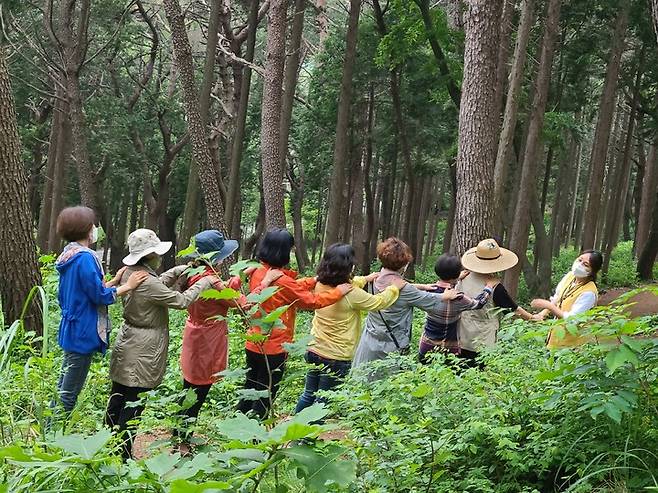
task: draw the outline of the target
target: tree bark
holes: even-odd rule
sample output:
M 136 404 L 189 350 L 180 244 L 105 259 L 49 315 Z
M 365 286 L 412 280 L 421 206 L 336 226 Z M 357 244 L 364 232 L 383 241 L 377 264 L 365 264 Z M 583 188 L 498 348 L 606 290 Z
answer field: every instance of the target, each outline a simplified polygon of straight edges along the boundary
M 652 222 L 651 214 L 655 207 L 656 195 L 654 192 L 658 187 L 658 136 L 654 136 L 650 146 L 646 163 L 646 167 L 642 184 L 641 201 L 640 209 L 637 227 L 636 231 L 635 246 L 636 255 L 640 255 L 644 248 L 648 237 Z
M 450 203 L 446 220 L 446 227 L 442 247 L 442 253 L 446 253 L 449 252 L 453 243 L 455 220 L 457 190 L 458 192 L 456 173 L 456 164 L 454 159 L 452 159 L 448 162 L 451 188 L 450 199 Z
M 653 268 L 658 252 L 658 195 L 654 188 L 654 208 L 652 214 L 652 220 L 651 229 L 638 259 L 637 269 L 640 280 L 650 280 L 653 276 Z
M 341 216 L 334 212 L 341 202 L 345 185 L 344 167 L 348 157 L 349 145 L 349 125 L 351 113 L 352 88 L 358 37 L 358 24 L 361 7 L 361 0 L 350 0 L 350 9 L 346 39 L 346 44 L 339 100 L 333 160 L 332 174 L 330 181 L 329 200 L 324 243 L 325 247 L 339 240 Z
M 32 233 L 32 224 L 27 192 L 28 183 L 21 155 L 21 146 L 8 68 L 6 62 L 5 48 L 0 44 L 0 208 L 3 212 L 0 216 L 0 297 L 5 321 L 9 324 L 20 317 L 23 305 L 32 287 L 41 284 L 41 277 L 36 254 L 36 246 Z M 37 297 L 28 311 L 27 327 L 41 334 L 40 309 Z
M 517 253 L 525 253 L 528 242 L 529 227 L 528 214 L 536 193 L 537 157 L 541 142 L 541 136 L 548 96 L 555 44 L 559 26 L 561 0 L 549 0 L 547 11 L 539 65 L 537 74 L 527 139 L 522 162 L 521 178 L 515 212 L 515 218 L 510 239 L 510 249 Z M 512 296 L 516 297 L 521 266 L 517 265 L 505 273 L 505 285 Z M 543 221 L 541 226 L 543 230 Z
M 490 83 L 496 79 L 496 66 L 498 54 L 499 24 L 502 0 L 469 0 L 465 22 L 466 37 L 465 44 L 463 92 L 459 120 L 458 153 L 456 168 L 457 189 L 455 217 L 457 254 L 461 254 L 484 238 L 489 237 L 493 232 L 493 165 L 495 154 L 496 122 L 495 85 Z
M 585 210 L 581 244 L 583 249 L 588 249 L 594 246 L 597 225 L 600 213 L 602 190 L 605 166 L 615 101 L 616 92 L 622 53 L 625 45 L 625 36 L 628 23 L 628 16 L 630 3 L 622 2 L 616 19 L 614 32 L 612 36 L 612 45 L 603 88 L 591 157 L 591 165 L 588 190 L 589 190 L 587 206 Z
M 623 221 L 629 194 L 629 185 L 632 161 L 633 141 L 636 120 L 637 106 L 639 102 L 642 76 L 643 72 L 644 47 L 639 56 L 638 65 L 629 115 L 626 127 L 626 135 L 622 159 L 617 171 L 614 188 L 611 195 L 615 205 L 609 208 L 611 212 L 607 221 L 604 248 L 604 260 L 602 268 L 603 277 L 607 275 L 611 253 L 618 242 L 621 225 Z
M 252 70 L 250 66 L 244 66 L 242 75 L 240 89 L 240 95 L 234 137 L 233 137 L 226 202 L 227 219 L 232 235 L 239 234 L 241 219 L 240 173 L 246 128 L 246 124 L 249 102 L 251 83 Z M 248 30 L 245 60 L 252 62 L 254 58 L 256 35 L 258 23 L 259 0 L 251 0 L 248 22 Z
M 513 150 L 513 140 L 517 121 L 519 98 L 523 80 L 525 63 L 530 35 L 530 31 L 534 21 L 534 0 L 524 0 L 522 8 L 514 54 L 514 59 L 510 76 L 502 127 L 498 144 L 494 175 L 494 193 L 493 202 L 496 206 L 496 211 L 504 202 L 503 197 L 508 174 L 509 164 Z M 495 220 L 496 231 L 502 234 L 503 215 L 497 212 Z
M 272 0 L 268 14 L 266 54 L 261 116 L 261 145 L 263 188 L 265 207 L 266 226 L 269 228 L 286 226 L 283 179 L 282 158 L 280 154 L 281 134 L 282 86 L 285 61 L 286 19 L 286 8 L 287 2 L 283 0 Z
M 499 47 L 497 64 L 496 87 L 495 91 L 496 111 L 498 115 L 497 125 L 499 134 L 500 132 L 505 87 L 509 71 L 510 41 L 512 30 L 512 22 L 514 11 L 514 0 L 503 0 L 503 4 L 500 22 Z
M 163 0 L 166 17 L 170 25 L 175 58 L 180 75 L 183 97 L 183 105 L 185 110 L 192 149 L 193 156 L 198 165 L 199 177 L 205 201 L 209 224 L 212 228 L 220 230 L 223 234 L 227 234 L 224 219 L 224 213 L 219 186 L 214 172 L 212 159 L 208 145 L 204 122 L 202 116 L 194 78 L 194 70 L 191 49 L 184 22 L 183 14 L 177 0 Z
M 201 86 L 199 105 L 204 128 L 208 121 L 211 103 L 210 97 L 214 82 L 214 72 L 220 24 L 221 8 L 223 0 L 211 0 L 204 62 L 203 79 Z M 198 163 L 192 158 L 189 168 L 184 211 L 181 232 L 182 241 L 187 242 L 194 235 L 198 220 L 198 201 L 194 199 L 199 193 L 199 176 Z

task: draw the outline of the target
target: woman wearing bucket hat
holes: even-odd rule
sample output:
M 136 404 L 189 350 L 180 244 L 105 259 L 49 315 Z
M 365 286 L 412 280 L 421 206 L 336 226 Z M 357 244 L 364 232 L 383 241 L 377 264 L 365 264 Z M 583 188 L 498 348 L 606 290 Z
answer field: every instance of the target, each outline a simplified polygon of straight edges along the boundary
M 484 239 L 477 246 L 468 250 L 461 258 L 462 265 L 469 273 L 458 282 L 457 288 L 468 296 L 474 296 L 481 292 L 485 285 L 494 283 L 492 295 L 483 310 L 463 312 L 459 330 L 461 349 L 460 356 L 473 362 L 483 347 L 489 347 L 495 344 L 496 336 L 500 323 L 499 318 L 490 310 L 496 307 L 509 311 L 526 320 L 533 319 L 533 315 L 522 308 L 513 300 L 503 285 L 493 274 L 513 268 L 518 262 L 518 256 L 513 252 L 499 246 L 495 239 Z
M 182 293 L 171 288 L 186 269 L 187 265 L 177 266 L 159 276 L 155 273 L 161 262 L 161 258 L 172 246 L 172 242 L 162 242 L 152 230 L 139 229 L 129 234 L 128 242 L 129 255 L 122 260 L 128 267 L 119 282 L 124 283 L 132 272 L 146 272 L 149 276 L 138 288 L 124 298 L 123 323 L 112 352 L 110 367 L 110 377 L 112 381 L 112 388 L 105 419 L 107 425 L 118 428 L 121 433 L 128 432 L 123 449 L 123 458 L 131 457 L 133 435 L 136 428 L 133 421 L 142 414 L 143 406 L 133 404 L 139 400 L 138 394 L 156 388 L 162 381 L 166 368 L 169 338 L 168 308 L 184 309 L 194 302 L 203 291 L 220 282 L 215 276 L 204 277 Z
M 226 318 L 229 309 L 243 305 L 246 301 L 245 296 L 235 299 L 218 300 L 214 299 L 200 299 L 191 304 L 188 309 L 188 317 L 184 328 L 180 361 L 184 389 L 193 389 L 197 397 L 197 401 L 183 412 L 183 419 L 187 420 L 196 419 L 213 383 L 218 380 L 217 374 L 226 369 L 228 364 L 228 326 Z M 223 238 L 223 234 L 215 229 L 199 232 L 194 238 L 195 251 L 188 256 L 193 259 L 192 267 L 206 267 L 203 271 L 186 279 L 185 287 L 190 288 L 206 277 L 211 276 L 219 269 L 219 265 L 238 249 L 238 241 Z M 284 273 L 272 268 L 261 282 L 261 288 L 267 287 Z M 227 282 L 227 287 L 238 290 L 241 284 L 240 276 L 235 276 Z M 180 447 L 183 452 L 188 445 L 184 443 Z M 184 436 L 184 442 L 190 437 L 191 433 Z M 173 434 L 180 435 L 177 429 Z

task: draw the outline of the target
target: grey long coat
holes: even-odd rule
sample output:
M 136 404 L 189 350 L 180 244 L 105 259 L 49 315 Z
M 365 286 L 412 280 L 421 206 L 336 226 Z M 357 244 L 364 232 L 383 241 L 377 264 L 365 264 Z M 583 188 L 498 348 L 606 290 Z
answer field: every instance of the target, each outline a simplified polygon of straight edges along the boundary
M 441 295 L 420 290 L 407 283 L 400 291 L 397 301 L 388 308 L 379 312 L 370 312 L 367 316 L 363 332 L 354 356 L 353 368 L 371 361 L 381 359 L 398 350 L 382 318 L 384 318 L 401 349 L 405 349 L 409 347 L 414 307 L 427 311 L 439 309 L 441 305 Z M 393 277 L 401 277 L 396 273 L 383 269 L 380 278 L 381 282 L 377 281 L 375 291 L 378 292 L 391 283 Z
M 154 271 L 145 266 L 137 265 L 126 270 L 121 280 L 122 285 L 134 271 L 146 271 L 151 275 L 136 289 L 126 295 L 123 301 L 124 307 L 123 317 L 124 321 L 113 348 L 110 364 L 110 377 L 113 381 L 130 387 L 155 388 L 162 382 L 166 369 L 169 337 L 168 316 L 168 308 L 185 309 L 198 298 L 201 292 L 212 287 L 211 281 L 206 276 L 183 293 L 177 291 L 172 288 L 187 266 L 177 266 L 158 277 Z

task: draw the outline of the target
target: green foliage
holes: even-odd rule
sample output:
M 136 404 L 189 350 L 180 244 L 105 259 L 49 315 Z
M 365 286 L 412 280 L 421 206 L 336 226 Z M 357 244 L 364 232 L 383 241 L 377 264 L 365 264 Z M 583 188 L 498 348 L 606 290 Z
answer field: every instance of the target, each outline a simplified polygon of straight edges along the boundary
M 369 382 L 359 375 L 335 397 L 332 404 L 344 414 L 344 426 L 349 428 L 362 473 L 357 478 L 357 491 L 427 491 L 446 492 L 463 491 L 504 492 L 591 491 L 615 483 L 624 484 L 628 491 L 640 491 L 643 487 L 657 486 L 655 474 L 658 464 L 654 441 L 658 435 L 658 386 L 656 370 L 658 363 L 658 340 L 637 337 L 656 330 L 650 319 L 629 322 L 614 308 L 598 308 L 588 322 L 588 331 L 603 340 L 619 340 L 619 344 L 592 344 L 579 349 L 547 353 L 543 345 L 548 326 L 519 322 L 507 325 L 500 335 L 499 345 L 483 356 L 484 370 L 459 368 L 440 355 L 428 366 L 419 365 L 408 358 L 402 362 L 408 369 L 383 380 Z

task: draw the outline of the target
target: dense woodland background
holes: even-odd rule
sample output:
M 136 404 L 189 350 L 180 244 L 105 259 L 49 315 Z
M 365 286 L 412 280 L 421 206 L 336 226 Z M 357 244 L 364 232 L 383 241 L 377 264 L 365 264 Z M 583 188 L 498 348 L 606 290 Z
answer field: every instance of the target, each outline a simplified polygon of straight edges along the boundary
M 354 244 L 364 271 L 369 271 L 378 239 L 397 234 L 412 246 L 418 266 L 442 251 L 460 252 L 493 234 L 522 257 L 522 266 L 506 274 L 507 289 L 516 294 L 521 273 L 531 293 L 546 295 L 551 288 L 551 260 L 566 246 L 602 249 L 608 257 L 619 241 L 632 241 L 640 278 L 650 279 L 658 247 L 658 50 L 654 25 L 657 11 L 649 0 L 349 0 L 36 0 L 3 2 L 0 59 L 0 173 L 0 285 L 5 313 L 13 321 L 30 287 L 39 281 L 36 252 L 57 252 L 62 246 L 55 233 L 55 219 L 63 206 L 82 203 L 97 209 L 105 234 L 104 260 L 114 272 L 124 256 L 127 233 L 145 226 L 184 249 L 193 233 L 207 227 L 218 228 L 241 242 L 243 256 L 250 256 L 259 235 L 269 226 L 289 226 L 296 239 L 296 263 L 302 271 L 316 264 L 324 246 L 339 240 Z

